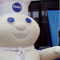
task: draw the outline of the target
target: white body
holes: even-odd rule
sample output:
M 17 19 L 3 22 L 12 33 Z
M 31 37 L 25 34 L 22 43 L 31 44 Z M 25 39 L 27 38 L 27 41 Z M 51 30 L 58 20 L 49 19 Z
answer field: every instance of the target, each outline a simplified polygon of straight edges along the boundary
M 25 15 L 17 14 L 7 14 L 0 17 L 0 47 L 8 47 L 17 48 L 19 47 L 23 48 L 28 47 L 34 44 L 34 43 L 37 39 L 39 35 L 40 31 L 38 24 L 31 18 Z M 45 49 L 41 51 L 39 51 L 34 49 L 27 51 L 25 51 L 25 55 L 23 59 L 24 60 L 52 60 L 57 58 L 60 57 L 60 47 L 55 47 L 51 48 Z M 16 60 L 17 52 L 19 51 L 11 51 L 7 50 L 9 51 L 4 50 L 0 50 L 0 60 L 8 60 L 8 59 L 12 60 Z M 10 17 L 13 17 L 14 18 L 14 22 L 11 23 L 10 21 L 9 23 L 7 19 Z M 31 19 L 31 23 L 26 22 L 26 18 L 27 18 Z
M 45 49 L 41 51 L 38 51 L 34 49 L 29 51 L 27 51 L 25 52 L 23 60 L 53 60 L 60 57 L 60 47 L 55 47 L 51 48 Z M 16 60 L 17 52 L 18 51 L 8 51 L 0 50 L 0 60 L 9 60 L 7 59 L 12 60 Z
M 15 52 L 11 51 L 0 51 L 0 60 L 9 60 L 7 59 L 12 60 L 16 60 L 17 52 L 13 51 Z M 25 52 L 25 56 L 24 56 L 23 60 L 40 60 L 40 56 L 39 51 L 35 50 L 33 50 Z
M 3 47 L 3 49 L 0 50 L 0 60 L 53 60 L 60 57 L 60 47 L 56 47 L 45 49 L 41 51 L 39 51 L 35 49 L 28 47 L 31 46 L 36 42 L 36 41 L 39 35 L 40 31 L 40 29 L 38 25 L 35 20 L 25 15 L 29 15 L 28 14 L 28 6 L 30 2 L 30 0 L 16 0 L 18 1 L 14 0 L 8 0 L 10 1 L 6 0 L 1 0 L 0 3 L 0 47 Z M 18 6 L 16 8 L 16 4 L 15 6 L 12 10 L 12 5 L 16 2 L 18 2 Z M 22 10 L 21 11 L 18 9 L 20 8 L 19 5 L 20 3 L 22 6 Z M 15 9 L 19 10 L 20 12 L 15 12 L 17 11 Z M 14 48 L 18 48 L 19 46 L 19 49 L 15 50 L 17 49 L 13 49 Z M 4 48 L 7 47 L 6 51 Z M 25 47 L 26 49 L 27 50 L 24 49 Z M 12 48 L 11 50 L 10 47 Z M 7 49 L 9 48 L 10 50 Z M 15 58 L 18 57 L 17 59 Z M 22 15 L 23 13 L 24 15 Z M 17 54 L 18 52 L 18 56 Z M 26 48 L 27 47 L 29 48 Z

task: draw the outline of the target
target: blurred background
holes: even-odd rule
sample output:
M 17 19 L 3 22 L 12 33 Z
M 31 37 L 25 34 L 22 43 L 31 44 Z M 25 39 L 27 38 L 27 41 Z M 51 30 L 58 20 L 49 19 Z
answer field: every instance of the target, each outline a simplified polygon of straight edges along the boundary
M 40 27 L 40 31 L 41 29 L 40 35 L 36 42 L 35 41 L 35 45 L 34 43 L 36 49 L 45 48 L 43 47 L 47 48 L 45 47 L 51 47 L 52 46 L 52 42 L 50 30 L 49 22 L 48 21 L 47 10 L 59 10 L 59 0 L 33 0 L 29 6 L 29 16 L 35 19 L 39 25 Z

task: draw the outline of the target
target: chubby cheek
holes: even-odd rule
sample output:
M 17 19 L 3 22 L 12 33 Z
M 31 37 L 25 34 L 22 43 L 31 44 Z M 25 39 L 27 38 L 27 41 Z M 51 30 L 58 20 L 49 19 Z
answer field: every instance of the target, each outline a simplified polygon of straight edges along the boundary
M 8 37 L 7 36 L 9 37 L 9 34 L 11 37 L 10 32 L 11 34 L 11 29 L 9 25 L 7 24 L 1 24 L 0 27 L 0 36 Z

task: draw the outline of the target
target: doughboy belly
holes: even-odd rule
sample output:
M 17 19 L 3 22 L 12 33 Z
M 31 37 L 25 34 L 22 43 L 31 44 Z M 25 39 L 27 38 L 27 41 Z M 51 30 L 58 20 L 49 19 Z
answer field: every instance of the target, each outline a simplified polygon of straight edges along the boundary
M 15 51 L 1 51 L 0 49 L 0 60 L 16 60 L 17 54 L 19 52 Z M 40 52 L 36 50 L 33 50 L 25 52 L 23 60 L 40 60 Z
M 17 52 L 11 51 L 0 51 L 0 60 L 16 60 Z

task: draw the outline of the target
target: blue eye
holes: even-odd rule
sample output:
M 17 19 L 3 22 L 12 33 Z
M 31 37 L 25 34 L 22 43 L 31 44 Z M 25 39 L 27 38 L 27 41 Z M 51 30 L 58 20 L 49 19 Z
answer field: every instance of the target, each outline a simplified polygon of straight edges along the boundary
M 25 19 L 27 23 L 31 23 L 32 22 L 31 19 L 27 18 Z
M 12 17 L 10 17 L 6 20 L 11 23 L 14 22 L 14 18 Z

